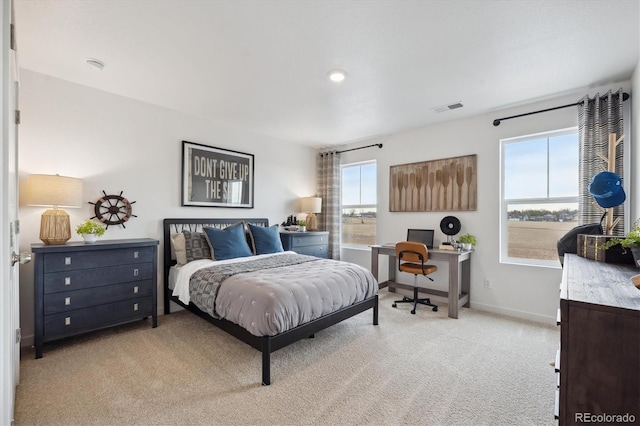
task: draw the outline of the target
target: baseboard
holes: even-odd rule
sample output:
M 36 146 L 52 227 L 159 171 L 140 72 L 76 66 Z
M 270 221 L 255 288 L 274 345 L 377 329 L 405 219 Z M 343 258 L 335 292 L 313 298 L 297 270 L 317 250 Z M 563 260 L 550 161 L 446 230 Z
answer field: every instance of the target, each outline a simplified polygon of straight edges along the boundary
M 471 308 L 479 310 L 521 319 L 532 321 L 534 322 L 552 325 L 556 325 L 557 318 L 554 316 L 548 316 L 506 308 L 499 307 L 497 306 L 471 302 L 470 305 Z

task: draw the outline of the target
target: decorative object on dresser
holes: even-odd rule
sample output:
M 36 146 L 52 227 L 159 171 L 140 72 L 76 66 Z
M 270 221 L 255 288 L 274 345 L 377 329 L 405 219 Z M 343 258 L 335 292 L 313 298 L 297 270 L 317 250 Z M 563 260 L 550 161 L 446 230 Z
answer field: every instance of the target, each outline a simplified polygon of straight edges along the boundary
M 563 274 L 560 289 L 560 306 L 558 318 L 560 329 L 560 348 L 556 357 L 555 368 L 559 375 L 559 386 L 556 392 L 556 415 L 561 425 L 582 423 L 578 420 L 588 414 L 628 415 L 640 420 L 640 293 L 629 280 L 638 272 L 633 266 L 598 262 L 567 253 L 564 260 Z
M 105 232 L 105 227 L 98 223 L 91 220 L 87 220 L 81 224 L 76 227 L 76 233 L 82 236 L 85 242 L 85 243 L 92 244 L 96 242 L 98 237 L 102 236 Z
M 630 231 L 623 237 L 614 237 L 607 241 L 603 248 L 609 251 L 614 251 L 611 249 L 620 247 L 624 250 L 631 252 L 631 256 L 635 265 L 640 268 L 640 219 L 637 219 L 634 223 Z
M 79 208 L 82 204 L 83 183 L 81 179 L 57 175 L 32 174 L 28 177 L 25 183 L 24 191 L 25 203 L 30 206 L 49 207 L 54 207 L 46 211 L 41 215 L 40 240 L 47 245 L 54 245 L 65 244 L 71 237 L 69 214 L 60 208 Z
M 316 231 L 318 227 L 316 213 L 321 213 L 322 203 L 322 198 L 318 197 L 305 197 L 301 199 L 301 213 L 307 213 L 306 220 L 306 227 L 308 231 Z
M 92 219 L 96 218 L 101 222 L 106 224 L 107 230 L 109 225 L 121 225 L 125 229 L 125 223 L 132 217 L 138 217 L 132 214 L 132 206 L 136 201 L 130 201 L 122 196 L 123 192 L 122 190 L 118 195 L 107 195 L 103 189 L 104 196 L 98 199 L 95 203 L 88 202 L 96 207 L 94 208 L 95 216 L 90 218 Z
M 89 245 L 80 242 L 54 246 L 32 244 L 32 251 L 35 255 L 34 279 L 35 287 L 34 293 L 35 341 L 36 358 L 42 358 L 43 343 L 124 323 L 152 317 L 152 327 L 157 327 L 157 239 L 124 239 L 120 240 L 105 240 Z
M 254 198 L 254 155 L 205 145 L 182 140 L 182 206 L 226 207 L 231 208 L 253 208 Z
M 328 242 L 329 232 L 325 231 L 318 231 L 312 232 L 308 231 L 303 233 L 297 232 L 289 232 L 285 231 L 280 233 L 280 236 L 284 250 L 294 251 L 300 254 L 310 255 L 323 258 L 328 258 Z

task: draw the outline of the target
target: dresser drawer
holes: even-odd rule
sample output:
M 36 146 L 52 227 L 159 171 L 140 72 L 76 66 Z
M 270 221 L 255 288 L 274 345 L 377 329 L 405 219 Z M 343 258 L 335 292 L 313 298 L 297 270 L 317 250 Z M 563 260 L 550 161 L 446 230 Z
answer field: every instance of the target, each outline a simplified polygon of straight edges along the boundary
M 65 312 L 98 305 L 142 297 L 152 295 L 152 280 L 149 279 L 144 281 L 123 283 L 79 290 L 62 292 L 44 295 L 44 314 L 47 315 L 61 312 Z
M 324 245 L 307 246 L 299 247 L 295 248 L 295 251 L 300 254 L 314 256 L 318 257 L 327 258 L 328 252 L 328 248 L 326 244 Z
M 296 249 L 300 247 L 327 244 L 328 242 L 328 236 L 324 235 L 306 235 L 302 236 L 291 236 L 291 248 Z
M 44 294 L 83 289 L 124 282 L 128 282 L 151 279 L 154 272 L 153 264 L 149 263 L 138 264 L 89 269 L 44 274 Z
M 151 297 L 142 298 L 105 304 L 88 308 L 75 310 L 68 312 L 49 315 L 45 315 L 44 320 L 44 341 L 48 341 L 82 332 L 91 331 L 131 320 L 138 319 L 152 315 L 153 311 L 153 305 Z
M 43 265 L 45 273 L 83 269 L 116 265 L 143 263 L 149 263 L 155 260 L 156 247 L 132 247 L 107 250 L 89 250 L 70 252 L 48 253 L 44 254 Z

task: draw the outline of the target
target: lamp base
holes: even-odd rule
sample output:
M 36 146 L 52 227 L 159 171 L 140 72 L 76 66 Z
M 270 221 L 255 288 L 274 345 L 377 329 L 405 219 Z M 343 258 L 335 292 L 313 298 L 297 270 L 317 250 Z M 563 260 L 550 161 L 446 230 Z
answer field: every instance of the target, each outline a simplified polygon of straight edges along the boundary
M 69 216 L 66 211 L 59 209 L 51 209 L 44 212 L 41 217 L 40 240 L 46 245 L 63 245 L 71 238 L 70 223 Z
M 309 231 L 315 231 L 318 229 L 317 218 L 315 214 L 313 213 L 309 213 L 306 217 L 306 224 L 307 222 L 306 229 Z

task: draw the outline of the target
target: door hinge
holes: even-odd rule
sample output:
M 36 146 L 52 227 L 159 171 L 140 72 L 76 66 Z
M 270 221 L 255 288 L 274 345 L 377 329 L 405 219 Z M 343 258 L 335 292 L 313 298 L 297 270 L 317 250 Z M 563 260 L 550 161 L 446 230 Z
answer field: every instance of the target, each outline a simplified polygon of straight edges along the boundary
M 12 24 L 10 24 L 10 49 L 15 51 L 16 49 L 15 27 L 15 26 L 12 22 Z
M 20 124 L 21 119 L 21 115 L 20 110 L 15 110 L 15 124 L 18 125 Z
M 17 329 L 16 330 L 16 343 L 20 343 L 21 341 L 21 329 L 19 328 Z
M 20 220 L 15 220 L 14 223 L 14 233 L 16 234 L 20 234 Z

